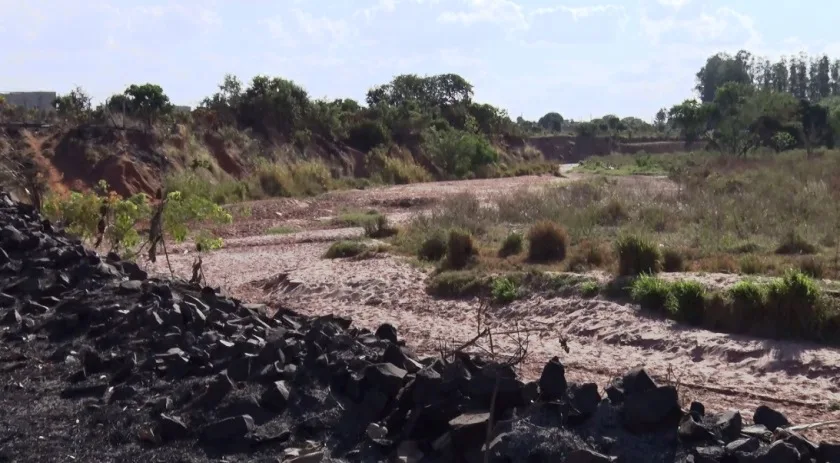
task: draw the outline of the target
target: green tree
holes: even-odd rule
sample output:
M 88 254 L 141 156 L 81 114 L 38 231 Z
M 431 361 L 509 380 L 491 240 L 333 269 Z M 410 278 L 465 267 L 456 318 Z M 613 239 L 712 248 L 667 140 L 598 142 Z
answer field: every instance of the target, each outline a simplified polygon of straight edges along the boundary
M 132 84 L 123 92 L 126 98 L 125 102 L 131 115 L 140 118 L 145 121 L 150 128 L 159 117 L 172 111 L 172 106 L 168 97 L 160 86 L 153 84 L 147 83 L 140 85 Z
M 56 110 L 57 115 L 62 118 L 77 123 L 85 122 L 91 116 L 91 98 L 82 88 L 77 86 L 67 94 L 58 96 L 54 101 L 53 105 Z
M 832 92 L 831 83 L 831 64 L 828 56 L 824 55 L 819 59 L 816 79 L 817 77 L 817 82 L 816 87 L 818 98 L 816 101 L 821 100 L 830 96 Z
M 240 123 L 257 131 L 267 136 L 278 135 L 290 141 L 294 132 L 305 128 L 305 124 L 312 105 L 307 91 L 292 81 L 277 77 L 273 78 L 261 75 L 253 77 L 250 85 L 241 96 L 241 102 L 238 112 Z
M 705 131 L 711 109 L 711 107 L 705 104 L 701 104 L 695 100 L 686 100 L 682 103 L 674 106 L 669 110 L 669 117 L 671 122 L 679 129 L 684 140 L 689 145 L 698 140 L 701 134 Z
M 655 114 L 655 121 L 654 125 L 657 131 L 661 132 L 665 131 L 667 127 L 667 123 L 668 115 L 666 108 L 662 108 Z
M 778 62 L 773 65 L 772 73 L 773 77 L 773 89 L 778 92 L 788 92 L 789 88 L 789 76 L 788 65 L 786 60 L 783 56 Z
M 749 53 L 741 51 L 734 57 L 725 53 L 719 53 L 708 58 L 706 63 L 696 75 L 697 81 L 696 89 L 700 96 L 702 102 L 711 102 L 714 98 L 718 88 L 726 83 L 731 82 L 747 84 L 751 83 L 751 79 L 749 67 Z
M 552 132 L 562 132 L 564 121 L 563 117 L 559 113 L 555 112 L 549 112 L 540 118 L 537 122 L 538 125 L 547 131 Z

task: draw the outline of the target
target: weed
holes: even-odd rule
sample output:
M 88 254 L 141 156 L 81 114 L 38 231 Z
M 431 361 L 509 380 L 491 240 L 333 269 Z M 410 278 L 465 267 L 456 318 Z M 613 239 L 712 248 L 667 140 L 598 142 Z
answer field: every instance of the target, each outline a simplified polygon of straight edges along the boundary
M 681 252 L 675 249 L 667 248 L 662 252 L 662 267 L 665 272 L 680 272 L 684 271 L 686 267 L 685 265 L 684 258 Z
M 422 260 L 436 262 L 442 259 L 446 255 L 447 243 L 445 236 L 442 232 L 436 232 L 431 236 L 424 240 L 418 252 L 418 257 Z
M 749 255 L 743 256 L 740 261 L 740 273 L 748 275 L 754 275 L 759 274 L 764 272 L 766 268 L 764 261 L 759 257 L 750 253 Z
M 570 257 L 568 264 L 569 271 L 582 272 L 594 268 L 602 268 L 610 265 L 613 261 L 613 256 L 612 251 L 606 243 L 587 240 L 580 243 Z
M 732 302 L 730 318 L 723 320 L 721 324 L 727 331 L 740 332 L 748 332 L 752 324 L 757 320 L 763 317 L 762 312 L 767 302 L 767 287 L 751 280 L 744 280 L 737 283 L 730 288 L 728 292 Z
M 523 237 L 521 233 L 513 232 L 508 235 L 503 242 L 498 252 L 498 256 L 502 258 L 506 258 L 511 256 L 520 254 L 523 249 Z
M 466 267 L 475 256 L 477 252 L 474 244 L 472 235 L 467 232 L 459 230 L 450 230 L 447 242 L 446 263 L 446 268 L 451 270 L 456 269 L 462 269 Z
M 582 296 L 589 298 L 597 296 L 600 293 L 601 289 L 600 285 L 595 281 L 589 281 L 583 282 L 580 286 L 580 291 Z
M 788 270 L 783 278 L 773 281 L 769 286 L 767 293 L 767 310 L 762 318 L 768 326 L 763 326 L 769 331 L 760 334 L 771 335 L 776 337 L 813 338 L 820 332 L 820 326 L 824 317 L 823 308 L 820 303 L 821 292 L 815 281 L 805 274 L 796 270 Z
M 350 227 L 365 227 L 369 224 L 377 221 L 381 214 L 375 210 L 370 210 L 368 211 L 354 211 L 344 212 L 331 220 L 334 225 Z
M 358 241 L 348 241 L 339 241 L 332 244 L 324 255 L 324 258 L 330 259 L 354 257 L 358 256 L 367 250 L 367 246 L 365 244 Z
M 792 231 L 787 234 L 777 248 L 775 253 L 784 255 L 799 254 L 813 254 L 817 252 L 817 246 L 807 241 L 801 234 L 796 231 Z
M 549 221 L 541 221 L 532 226 L 528 234 L 529 246 L 528 255 L 529 260 L 536 262 L 561 261 L 566 258 L 567 246 L 569 240 L 568 235 L 565 229 L 556 223 Z
M 633 281 L 630 290 L 631 298 L 643 308 L 657 312 L 675 314 L 677 311 L 677 299 L 671 290 L 671 286 L 663 280 L 651 275 L 641 275 Z
M 615 226 L 619 225 L 628 219 L 629 215 L 625 208 L 624 203 L 617 198 L 613 197 L 603 206 L 598 211 L 596 221 L 599 225 L 606 226 Z
M 677 314 L 678 319 L 692 325 L 698 326 L 702 324 L 704 318 L 705 310 L 706 292 L 704 288 L 700 283 L 693 281 L 679 281 L 671 284 L 671 291 L 676 300 Z
M 658 247 L 652 242 L 639 236 L 630 235 L 621 237 L 616 243 L 616 251 L 619 261 L 619 275 L 628 276 L 657 273 L 661 269 L 662 263 L 662 257 Z
M 504 277 L 494 278 L 491 287 L 491 294 L 494 301 L 500 304 L 506 304 L 512 302 L 520 297 L 520 289 L 515 282 L 508 278 Z
M 278 226 L 270 228 L 266 231 L 267 234 L 276 235 L 284 235 L 294 233 L 298 230 L 291 227 L 283 226 Z
M 486 282 L 474 272 L 468 271 L 446 271 L 434 275 L 427 283 L 426 289 L 429 294 L 437 297 L 448 298 L 462 298 L 476 296 L 486 292 Z

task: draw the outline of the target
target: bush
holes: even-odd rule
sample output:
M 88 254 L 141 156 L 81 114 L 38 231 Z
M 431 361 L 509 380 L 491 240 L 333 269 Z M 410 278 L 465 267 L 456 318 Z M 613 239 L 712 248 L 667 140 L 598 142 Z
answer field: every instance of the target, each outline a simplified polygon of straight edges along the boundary
M 528 234 L 528 240 L 529 244 L 528 255 L 529 260 L 536 262 L 561 261 L 566 258 L 567 244 L 569 240 L 568 235 L 565 229 L 556 223 L 549 221 L 541 221 L 531 227 Z
M 257 168 L 254 177 L 261 190 L 268 196 L 277 197 L 308 196 L 320 194 L 329 190 L 332 185 L 332 177 L 327 166 L 321 162 L 315 161 L 306 161 L 286 165 L 276 164 L 263 164 Z
M 745 256 L 741 258 L 740 263 L 740 273 L 748 275 L 754 275 L 762 273 L 765 271 L 766 266 L 762 260 L 762 259 L 755 255 L 750 254 Z
M 499 155 L 485 136 L 455 129 L 429 129 L 424 134 L 423 151 L 427 154 L 434 164 L 446 174 L 459 178 L 465 178 L 470 173 L 482 166 L 492 164 L 498 161 Z
M 345 212 L 332 219 L 332 224 L 348 227 L 362 227 L 364 228 L 375 223 L 382 214 L 375 210 L 369 210 L 367 211 L 355 211 Z
M 732 301 L 731 316 L 729 323 L 725 323 L 729 331 L 740 332 L 749 332 L 752 324 L 756 321 L 764 317 L 763 311 L 767 300 L 767 291 L 766 287 L 750 280 L 745 280 L 737 283 L 730 288 L 728 292 Z
M 632 299 L 644 309 L 674 314 L 677 312 L 677 300 L 671 290 L 671 286 L 663 280 L 650 275 L 641 275 L 633 281 L 630 293 Z
M 815 281 L 805 274 L 796 270 L 788 270 L 782 278 L 776 280 L 770 284 L 767 293 L 767 311 L 761 318 L 773 326 L 766 326 L 767 332 L 761 334 L 771 335 L 777 337 L 787 337 L 812 339 L 819 333 L 824 318 L 824 314 L 820 302 L 821 292 Z
M 382 162 L 380 169 L 374 174 L 374 178 L 386 184 L 406 184 L 426 182 L 432 181 L 432 178 L 428 171 L 416 163 L 395 158 L 390 157 L 386 157 Z
M 381 122 L 364 119 L 349 127 L 346 143 L 350 146 L 364 152 L 369 152 L 375 147 L 388 143 L 390 140 L 390 134 L 387 128 Z
M 472 235 L 467 232 L 459 230 L 451 230 L 448 235 L 446 258 L 446 267 L 449 269 L 462 269 L 466 267 L 477 253 L 473 240 Z
M 611 198 L 608 202 L 597 211 L 596 221 L 599 225 L 606 226 L 618 226 L 629 218 L 629 216 L 623 203 L 618 198 Z
M 616 251 L 619 261 L 619 274 L 623 276 L 631 276 L 645 274 L 653 274 L 658 272 L 662 265 L 662 257 L 658 248 L 654 243 L 639 236 L 625 236 L 618 239 L 616 246 Z
M 583 297 L 594 297 L 599 294 L 601 289 L 598 283 L 594 281 L 586 281 L 581 284 L 580 290 Z
M 677 250 L 668 248 L 662 253 L 663 263 L 662 267 L 665 272 L 681 272 L 685 270 L 685 265 L 684 258 L 681 252 Z
M 427 284 L 426 290 L 431 295 L 446 298 L 462 298 L 476 296 L 486 291 L 486 286 L 483 280 L 473 272 L 465 271 L 444 271 L 432 277 Z
M 611 249 L 605 243 L 586 240 L 581 242 L 571 256 L 568 263 L 568 270 L 576 272 L 582 272 L 594 268 L 602 268 L 608 266 L 613 260 Z
M 493 280 L 491 290 L 491 294 L 495 302 L 502 304 L 506 304 L 515 300 L 519 297 L 520 291 L 515 282 L 508 278 L 501 277 Z
M 705 311 L 705 304 L 706 296 L 704 287 L 700 283 L 693 281 L 681 281 L 672 283 L 671 290 L 676 300 L 677 308 L 677 314 L 678 319 L 692 325 L 698 326 L 703 323 Z
M 397 233 L 397 229 L 389 225 L 387 217 L 381 214 L 376 214 L 373 219 L 368 221 L 363 224 L 365 235 L 372 238 L 386 238 L 394 235 Z
M 436 232 L 430 237 L 424 240 L 418 252 L 418 257 L 422 260 L 436 262 L 442 259 L 446 255 L 447 247 L 446 237 L 440 232 Z
M 825 270 L 824 262 L 815 257 L 810 256 L 799 259 L 799 270 L 806 275 L 818 279 L 824 278 Z
M 366 245 L 358 241 L 339 241 L 332 244 L 324 255 L 324 258 L 332 259 L 354 257 L 358 256 L 365 252 L 367 249 Z
M 508 235 L 503 242 L 498 252 L 499 257 L 506 258 L 510 256 L 517 255 L 523 251 L 523 237 L 521 233 L 513 232 Z
M 802 235 L 795 231 L 791 231 L 781 242 L 776 251 L 777 254 L 787 255 L 796 254 L 813 254 L 817 252 L 817 246 L 807 241 Z

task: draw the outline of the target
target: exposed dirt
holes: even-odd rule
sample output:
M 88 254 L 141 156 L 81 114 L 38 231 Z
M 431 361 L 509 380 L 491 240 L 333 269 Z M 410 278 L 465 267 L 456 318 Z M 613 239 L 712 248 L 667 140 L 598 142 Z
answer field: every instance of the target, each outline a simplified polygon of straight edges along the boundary
M 357 325 L 374 329 L 383 322 L 392 322 L 421 354 L 435 354 L 444 342 L 455 346 L 475 336 L 477 301 L 443 301 L 425 294 L 426 271 L 399 257 L 384 255 L 368 260 L 321 259 L 331 241 L 361 234 L 361 229 L 316 230 L 342 209 L 376 208 L 403 219 L 450 194 L 469 191 L 480 196 L 506 194 L 519 187 L 532 187 L 570 180 L 556 177 L 524 177 L 511 179 L 448 182 L 335 193 L 311 200 L 283 200 L 249 203 L 250 216 L 238 219 L 237 224 L 225 230 L 226 248 L 204 256 L 204 272 L 209 281 L 246 300 L 274 303 L 281 293 L 285 305 L 307 314 L 333 314 L 351 317 Z M 643 366 L 660 380 L 678 383 L 683 396 L 701 401 L 717 409 L 738 408 L 747 418 L 760 402 L 770 403 L 787 414 L 796 425 L 840 418 L 840 350 L 808 344 L 772 341 L 691 329 L 641 313 L 637 308 L 603 300 L 534 297 L 489 311 L 493 324 L 505 327 L 550 328 L 545 335 L 530 338 L 530 361 L 523 374 L 534 379 L 547 359 L 557 354 L 570 367 L 572 379 L 593 381 L 605 387 L 609 379 L 632 367 Z M 177 273 L 188 274 L 195 255 L 184 245 L 170 258 Z M 840 428 L 826 427 L 810 433 L 814 439 L 840 439 Z M 303 231 L 283 236 L 264 235 L 268 227 L 291 226 Z M 511 340 L 495 339 L 496 348 L 510 347 Z M 569 353 L 562 352 L 560 336 L 568 338 Z M 153 270 L 164 272 L 166 263 L 161 259 Z M 641 182 L 667 182 L 662 179 L 637 179 Z M 726 279 L 711 276 L 724 284 Z

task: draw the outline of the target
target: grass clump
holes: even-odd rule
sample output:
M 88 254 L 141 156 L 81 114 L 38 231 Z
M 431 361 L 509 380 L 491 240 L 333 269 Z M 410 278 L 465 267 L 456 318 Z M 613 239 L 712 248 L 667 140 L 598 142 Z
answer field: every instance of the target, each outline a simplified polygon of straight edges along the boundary
M 782 255 L 805 254 L 814 254 L 818 251 L 817 246 L 806 240 L 801 234 L 796 231 L 792 231 L 787 234 L 777 248 L 775 253 Z
M 382 183 L 389 184 L 407 184 L 433 181 L 430 173 L 422 167 L 416 163 L 393 157 L 386 156 L 382 158 L 381 166 L 374 175 L 374 179 Z
M 369 220 L 363 224 L 365 235 L 371 238 L 386 238 L 397 234 L 398 230 L 394 227 L 390 226 L 386 216 L 382 214 L 375 214 L 372 220 Z
M 807 256 L 798 261 L 799 270 L 806 275 L 813 278 L 820 279 L 824 277 L 825 273 L 825 264 L 819 259 L 812 256 Z
M 528 240 L 529 244 L 528 255 L 529 260 L 535 262 L 560 261 L 565 259 L 569 240 L 568 235 L 565 229 L 556 223 L 551 221 L 541 221 L 532 226 L 528 234 Z
M 601 290 L 600 285 L 595 281 L 584 281 L 580 286 L 580 291 L 582 296 L 589 298 L 597 296 Z
M 619 238 L 616 244 L 616 252 L 618 256 L 619 264 L 619 274 L 623 276 L 632 276 L 644 274 L 652 274 L 656 273 L 661 269 L 662 263 L 662 257 L 658 248 L 654 243 L 639 236 L 625 236 Z
M 637 303 L 644 309 L 650 310 L 661 313 L 669 313 L 673 314 L 677 312 L 677 300 L 671 289 L 671 285 L 667 282 L 661 279 L 651 275 L 641 275 L 633 281 L 630 290 L 630 294 L 633 301 Z
M 435 262 L 439 261 L 446 255 L 447 249 L 447 241 L 445 235 L 441 232 L 436 232 L 423 241 L 417 253 L 419 259 L 424 261 Z
M 342 213 L 332 219 L 332 223 L 335 225 L 350 227 L 364 227 L 371 223 L 376 221 L 381 215 L 377 210 L 370 210 L 368 211 L 351 211 Z
M 272 235 L 284 235 L 294 233 L 298 230 L 291 227 L 285 226 L 278 226 L 276 227 L 272 227 L 267 230 L 266 233 Z
M 596 221 L 599 225 L 606 226 L 616 226 L 626 221 L 630 216 L 626 209 L 623 202 L 616 198 L 612 198 L 597 211 Z
M 669 248 L 662 251 L 662 267 L 664 272 L 685 272 L 686 266 L 683 254 L 679 250 Z
M 447 242 L 446 261 L 446 267 L 449 269 L 464 269 L 477 254 L 477 250 L 474 243 L 472 235 L 468 232 L 460 230 L 450 230 Z
M 520 254 L 523 249 L 523 237 L 521 233 L 513 232 L 508 235 L 504 240 L 498 252 L 498 255 L 501 259 Z
M 367 251 L 367 246 L 359 241 L 354 241 L 347 240 L 335 242 L 331 245 L 323 257 L 329 259 L 354 257 L 358 256 Z
M 430 278 L 427 284 L 426 289 L 429 294 L 436 297 L 455 299 L 477 296 L 486 292 L 486 281 L 476 273 L 469 271 L 445 271 L 437 274 Z
M 728 295 L 731 300 L 731 306 L 728 311 L 728 317 L 719 317 L 721 322 L 720 328 L 729 331 L 743 333 L 750 331 L 752 323 L 759 318 L 763 317 L 762 312 L 767 302 L 767 287 L 752 280 L 743 280 L 732 286 L 728 291 Z
M 500 277 L 493 279 L 491 287 L 491 294 L 494 301 L 500 304 L 507 304 L 519 298 L 521 293 L 520 289 L 514 281 L 506 277 Z
M 825 317 L 824 308 L 821 302 L 821 292 L 817 284 L 812 278 L 798 270 L 788 270 L 783 277 L 772 282 L 768 287 L 766 312 L 761 319 L 773 326 L 762 327 L 769 331 L 761 334 L 777 337 L 788 337 L 808 339 L 814 339 L 820 332 L 821 325 Z
M 576 272 L 581 272 L 589 270 L 593 268 L 602 268 L 611 264 L 613 260 L 613 256 L 610 247 L 602 242 L 585 240 L 580 243 L 570 257 L 568 264 L 568 270 Z
M 678 319 L 692 325 L 697 326 L 701 325 L 704 320 L 705 310 L 706 292 L 703 286 L 699 282 L 693 281 L 678 281 L 671 284 L 671 291 L 676 301 L 676 315 Z
M 333 183 L 333 179 L 328 167 L 323 162 L 315 161 L 303 161 L 289 164 L 266 164 L 259 165 L 254 174 L 254 180 L 265 195 L 276 197 L 311 196 L 323 193 L 331 189 Z
M 747 275 L 756 275 L 764 272 L 766 268 L 764 261 L 759 257 L 753 254 L 749 254 L 740 258 L 740 273 Z

